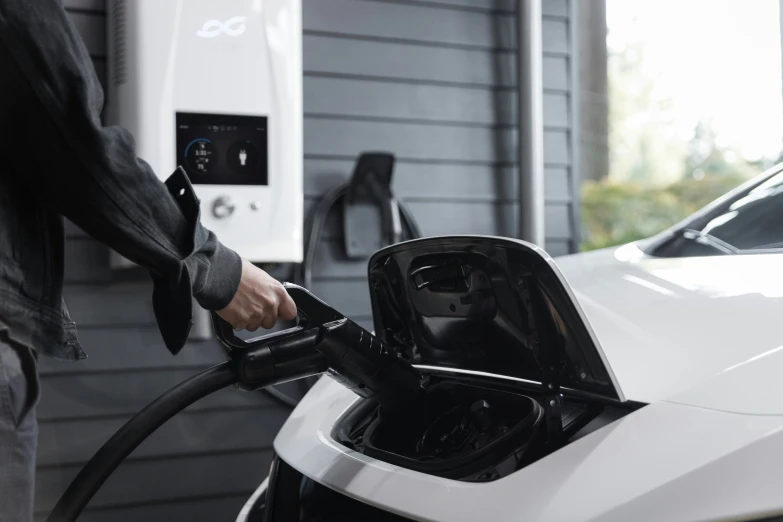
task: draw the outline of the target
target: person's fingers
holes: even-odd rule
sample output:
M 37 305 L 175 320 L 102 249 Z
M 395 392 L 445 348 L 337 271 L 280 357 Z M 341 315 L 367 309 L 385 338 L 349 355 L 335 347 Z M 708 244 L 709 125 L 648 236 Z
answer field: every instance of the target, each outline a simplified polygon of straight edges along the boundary
M 278 311 L 279 316 L 285 320 L 293 320 L 297 315 L 297 310 L 296 305 L 292 298 L 288 294 L 284 289 L 284 294 L 285 294 L 279 306 Z
M 247 327 L 247 322 L 241 321 L 237 321 L 239 322 L 232 323 L 232 328 L 236 331 L 241 331 L 246 329 Z
M 249 331 L 255 331 L 261 327 L 262 323 L 265 313 L 265 307 L 259 307 L 258 309 L 254 310 L 249 319 L 248 324 L 246 328 Z
M 272 315 L 272 314 L 267 315 L 265 313 L 261 322 L 261 326 L 266 329 L 270 329 L 274 327 L 276 322 L 277 316 L 276 314 Z

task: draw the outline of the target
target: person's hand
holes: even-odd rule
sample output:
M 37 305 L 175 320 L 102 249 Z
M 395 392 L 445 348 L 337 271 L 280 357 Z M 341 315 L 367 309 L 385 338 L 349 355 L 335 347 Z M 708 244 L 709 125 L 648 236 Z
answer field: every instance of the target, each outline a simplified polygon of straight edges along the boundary
M 217 312 L 219 316 L 229 323 L 235 330 L 243 330 L 254 331 L 261 327 L 268 329 L 272 328 L 277 321 L 278 317 L 287 320 L 293 320 L 297 314 L 296 305 L 282 285 L 282 284 L 243 258 L 241 280 L 237 291 L 234 297 L 227 307 Z

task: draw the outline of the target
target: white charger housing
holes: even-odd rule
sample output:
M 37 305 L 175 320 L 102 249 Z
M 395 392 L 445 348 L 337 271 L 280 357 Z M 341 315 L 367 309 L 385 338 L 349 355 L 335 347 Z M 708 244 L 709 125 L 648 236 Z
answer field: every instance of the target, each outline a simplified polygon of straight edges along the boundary
M 137 143 L 137 155 L 149 164 L 163 181 L 180 165 L 185 169 L 201 202 L 201 223 L 216 233 L 220 241 L 254 263 L 302 262 L 303 190 L 302 25 L 301 0 L 109 0 L 108 25 L 109 54 L 106 123 L 120 125 L 132 133 Z M 132 265 L 116 254 L 112 259 L 115 267 Z

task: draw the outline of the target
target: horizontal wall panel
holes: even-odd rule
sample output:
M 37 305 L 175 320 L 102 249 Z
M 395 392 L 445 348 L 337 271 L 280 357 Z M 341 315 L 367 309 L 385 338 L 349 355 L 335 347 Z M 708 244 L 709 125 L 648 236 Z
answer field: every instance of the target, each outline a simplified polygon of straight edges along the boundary
M 516 155 L 515 130 L 441 125 L 437 126 L 408 123 L 307 118 L 304 132 L 305 153 L 310 156 L 342 156 L 357 157 L 361 152 L 375 150 L 391 151 L 400 159 L 423 161 L 510 163 L 515 161 Z M 553 131 L 544 131 L 544 163 L 569 164 L 570 158 L 567 131 Z
M 418 3 L 428 5 L 479 10 L 502 12 L 510 13 L 516 11 L 516 2 L 519 0 L 366 0 L 369 1 L 385 1 L 407 3 Z
M 303 42 L 304 69 L 306 73 L 315 73 L 371 76 L 402 80 L 410 80 L 461 83 L 494 87 L 507 87 L 515 84 L 515 58 L 513 53 L 395 43 L 353 40 L 305 34 Z
M 303 43 L 304 74 L 342 75 L 383 78 L 389 80 L 404 81 L 457 83 L 495 88 L 510 88 L 516 86 L 516 58 L 513 52 L 494 52 L 482 50 L 424 46 L 409 44 L 353 40 L 314 35 L 305 35 Z M 545 89 L 566 90 L 569 84 L 568 58 L 559 56 L 544 56 L 542 64 L 542 82 Z
M 568 22 L 560 19 L 545 19 L 542 23 L 542 49 L 544 53 L 558 53 L 565 54 L 569 52 L 570 45 L 569 44 L 570 38 L 568 32 Z
M 570 165 L 572 160 L 569 139 L 569 132 L 564 130 L 556 131 L 544 131 L 544 160 L 545 164 L 554 165 Z
M 356 156 L 366 150 L 389 150 L 395 153 L 399 158 L 421 160 L 496 162 L 512 162 L 515 156 L 514 131 L 452 126 L 437 126 L 402 123 L 338 120 L 306 119 L 304 134 L 305 153 L 309 155 Z
M 516 94 L 511 91 L 498 91 L 453 85 L 439 85 L 408 83 L 391 83 L 375 80 L 359 80 L 343 78 L 305 77 L 304 82 L 304 110 L 307 115 L 342 115 L 355 117 L 422 120 L 449 122 L 465 122 L 477 125 L 505 125 L 514 124 L 516 120 Z M 546 106 L 555 100 L 545 100 L 545 112 L 557 112 L 559 108 Z
M 306 77 L 304 83 L 304 110 L 307 115 L 335 115 L 352 117 L 463 123 L 474 125 L 515 125 L 517 117 L 516 93 L 512 91 L 498 91 L 460 86 L 400 83 L 391 83 L 375 80 L 357 80 L 344 78 Z M 569 123 L 568 95 L 559 92 L 543 94 L 543 110 L 545 127 L 566 127 Z
M 150 522 L 214 522 L 233 521 L 251 494 L 250 490 L 247 492 L 228 496 L 191 498 L 147 505 L 123 506 L 112 508 L 93 509 L 87 508 L 79 518 L 79 522 L 137 522 L 141 521 Z M 45 516 L 36 517 L 35 522 L 45 522 Z
M 513 236 L 516 232 L 516 203 L 504 203 L 496 205 L 480 203 L 461 204 L 457 203 L 442 203 L 434 205 L 423 202 L 410 202 L 409 207 L 425 236 L 467 234 Z M 568 204 L 546 204 L 545 209 L 545 230 L 547 238 L 560 239 L 570 239 L 569 210 Z
M 567 17 L 569 5 L 568 4 L 569 0 L 542 0 L 542 11 L 543 15 L 548 16 Z
M 201 452 L 220 452 L 271 448 L 274 438 L 290 412 L 281 408 L 260 408 L 232 411 L 189 412 L 177 415 L 168 421 L 139 446 L 128 458 L 131 459 L 185 455 Z M 71 422 L 41 423 L 39 429 L 39 449 L 37 457 L 38 466 L 45 467 L 86 463 L 95 453 L 128 419 L 79 420 Z
M 108 479 L 89 504 L 92 508 L 121 504 L 126 505 L 136 503 L 157 501 L 180 497 L 191 497 L 234 494 L 253 491 L 267 475 L 272 454 L 270 450 L 246 453 L 210 455 L 201 455 L 183 459 L 178 458 L 147 461 L 126 462 Z M 36 482 L 36 510 L 46 512 L 54 506 L 59 496 L 78 472 L 80 467 L 64 467 L 57 469 L 45 469 L 37 471 Z M 222 520 L 233 520 L 236 514 L 230 514 Z
M 572 238 L 571 219 L 571 204 L 547 204 L 545 207 L 545 224 L 546 240 L 567 240 Z
M 106 15 L 98 13 L 97 14 L 82 12 L 71 12 L 69 17 L 81 36 L 90 55 L 96 57 L 106 57 Z
M 105 245 L 90 239 L 74 239 L 65 242 L 65 270 L 64 277 L 66 283 L 106 283 L 111 281 L 111 270 L 109 264 L 109 250 Z
M 402 200 L 413 199 L 427 199 L 436 204 L 442 201 L 478 200 L 495 201 L 517 200 L 516 192 L 518 172 L 516 166 L 498 166 L 486 164 L 467 165 L 463 164 L 446 164 L 412 163 L 397 160 L 394 167 L 392 185 L 395 196 Z M 306 196 L 317 196 L 349 180 L 355 166 L 355 161 L 351 160 L 321 158 L 323 159 L 306 159 L 304 163 L 304 186 Z M 562 201 L 569 197 L 569 173 L 567 168 L 559 167 L 545 168 L 545 196 L 547 200 Z
M 392 186 L 395 196 L 401 199 L 429 197 L 433 200 L 473 200 L 480 199 L 491 201 L 515 196 L 516 178 L 516 167 L 504 167 L 487 164 L 468 165 L 464 164 L 449 164 L 413 163 L 397 160 L 393 171 Z M 355 160 L 331 159 L 306 159 L 304 163 L 304 185 L 306 196 L 316 196 L 349 180 L 355 166 Z
M 400 1 L 406 3 L 411 2 L 447 6 L 462 8 L 477 9 L 500 12 L 515 13 L 519 0 L 367 0 L 370 1 Z M 568 17 L 568 0 L 542 0 L 542 12 L 544 16 L 564 17 Z
M 565 91 L 570 88 L 570 79 L 569 60 L 565 57 L 560 57 L 544 56 L 542 62 L 542 84 L 544 89 L 559 90 Z
M 38 407 L 38 417 L 40 421 L 78 417 L 120 416 L 134 414 L 172 387 L 195 374 L 197 370 L 170 370 L 150 372 L 108 373 L 103 372 L 89 375 L 71 376 L 44 376 L 41 380 L 42 400 Z M 260 392 L 243 392 L 231 387 L 208 396 L 189 407 L 187 411 L 196 411 L 215 408 L 227 408 L 270 407 L 277 404 L 273 399 Z
M 545 127 L 568 127 L 570 124 L 570 116 L 569 99 L 568 95 L 560 93 L 544 93 L 543 98 L 543 114 Z
M 423 43 L 474 46 L 489 48 L 516 48 L 514 17 L 483 12 L 444 9 L 439 7 L 426 5 L 415 6 L 385 2 L 372 2 L 364 0 L 311 0 L 304 3 L 303 12 L 303 27 L 305 31 L 318 31 L 336 33 L 347 36 L 355 36 L 409 40 Z
M 62 0 L 63 5 L 68 9 L 89 10 L 99 12 L 105 12 L 106 7 L 105 4 L 106 0 Z M 70 16 L 74 16 L 73 12 Z
M 152 369 L 164 367 L 203 367 L 221 362 L 226 359 L 223 347 L 216 341 L 190 342 L 175 356 L 166 348 L 157 325 L 137 326 L 129 328 L 119 328 L 115 325 L 104 327 L 87 327 L 79 328 L 79 339 L 89 357 L 83 361 L 64 361 L 47 358 L 41 358 L 39 362 L 39 370 L 41 374 L 84 372 L 114 370 L 136 370 L 146 368 Z
M 418 225 L 423 236 L 464 234 L 493 235 L 507 236 L 516 234 L 517 225 L 516 218 L 516 204 L 513 200 L 495 203 L 478 201 L 448 202 L 444 201 L 436 202 L 425 200 L 412 200 L 405 202 Z M 569 204 L 565 202 L 552 202 L 545 205 L 545 230 L 547 238 L 558 239 L 570 239 Z M 337 211 L 331 214 L 327 220 L 323 236 L 324 241 L 342 238 L 342 213 Z M 306 203 L 313 204 L 312 200 Z
M 571 190 L 571 178 L 569 169 L 565 167 L 552 167 L 545 169 L 544 182 L 545 197 L 548 202 L 562 202 L 571 201 L 572 197 Z
M 152 288 L 151 279 L 146 281 L 121 283 L 108 286 L 70 285 L 64 289 L 64 297 L 72 317 L 77 324 L 94 325 L 124 325 L 155 324 L 155 319 L 152 308 Z

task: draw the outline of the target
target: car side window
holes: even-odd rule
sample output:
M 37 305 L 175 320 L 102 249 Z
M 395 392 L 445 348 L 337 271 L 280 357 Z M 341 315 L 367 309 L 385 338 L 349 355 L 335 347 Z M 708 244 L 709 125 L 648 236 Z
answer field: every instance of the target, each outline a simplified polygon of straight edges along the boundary
M 678 257 L 735 254 L 775 251 L 783 252 L 783 172 L 780 172 L 707 215 L 686 226 L 682 233 L 656 247 L 652 255 L 664 257 Z
M 761 186 L 756 188 L 746 196 L 734 202 L 727 211 L 715 217 L 700 231 L 704 234 L 708 234 L 730 245 L 739 250 L 762 250 L 783 248 L 783 180 L 778 180 L 777 184 L 765 187 Z

